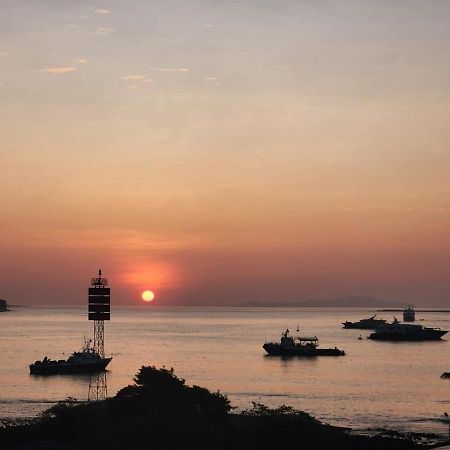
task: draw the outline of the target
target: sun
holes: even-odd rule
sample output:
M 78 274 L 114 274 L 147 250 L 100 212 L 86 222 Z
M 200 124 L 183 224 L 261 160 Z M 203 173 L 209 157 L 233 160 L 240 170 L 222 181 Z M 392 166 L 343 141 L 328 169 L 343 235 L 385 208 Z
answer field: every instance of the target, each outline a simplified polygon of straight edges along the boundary
M 151 290 L 147 290 L 143 292 L 141 297 L 143 298 L 141 299 L 147 302 L 150 302 L 154 300 L 155 296 L 154 292 L 150 291 Z

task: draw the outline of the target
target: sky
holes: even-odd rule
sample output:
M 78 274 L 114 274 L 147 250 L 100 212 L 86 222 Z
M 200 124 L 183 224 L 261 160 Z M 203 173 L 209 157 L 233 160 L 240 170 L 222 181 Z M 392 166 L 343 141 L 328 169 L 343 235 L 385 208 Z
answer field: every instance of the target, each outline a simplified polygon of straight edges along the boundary
M 423 306 L 450 306 L 450 3 L 446 0 L 397 0 L 162 0 L 0 0 L 0 296 L 15 304 L 79 304 L 86 303 L 88 282 L 100 267 L 109 279 L 114 304 L 139 305 L 142 290 L 153 290 L 159 306 L 236 305 L 245 302 L 282 302 L 350 296 L 369 296 Z

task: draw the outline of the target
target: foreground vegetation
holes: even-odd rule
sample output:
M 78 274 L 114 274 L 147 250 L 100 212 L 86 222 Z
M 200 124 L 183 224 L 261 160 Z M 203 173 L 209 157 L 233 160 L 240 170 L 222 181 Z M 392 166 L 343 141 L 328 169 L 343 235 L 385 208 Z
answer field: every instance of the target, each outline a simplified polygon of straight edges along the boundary
M 141 368 L 134 380 L 134 384 L 121 389 L 116 396 L 103 402 L 82 404 L 68 400 L 60 403 L 45 412 L 40 419 L 30 424 L 4 428 L 0 430 L 0 448 L 27 450 L 32 449 L 80 449 L 84 450 L 97 449 L 120 450 L 124 449 L 207 450 L 237 449 L 256 450 L 285 448 L 296 449 L 393 449 L 416 449 L 425 448 L 406 436 L 389 437 L 383 436 L 354 436 L 343 429 L 323 424 L 306 413 L 286 406 L 274 409 L 255 403 L 251 409 L 238 414 L 233 413 L 229 400 L 219 392 L 213 393 L 199 386 L 188 386 L 170 370 L 146 366 Z

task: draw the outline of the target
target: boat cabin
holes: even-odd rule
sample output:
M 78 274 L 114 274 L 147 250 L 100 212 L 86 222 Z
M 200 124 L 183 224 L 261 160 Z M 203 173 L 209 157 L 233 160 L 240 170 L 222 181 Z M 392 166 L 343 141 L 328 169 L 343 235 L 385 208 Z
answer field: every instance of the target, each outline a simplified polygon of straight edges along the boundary
M 282 333 L 281 340 L 281 346 L 289 347 L 294 346 L 308 347 L 315 348 L 319 346 L 319 341 L 316 336 L 312 337 L 291 336 L 289 333 L 289 329 Z

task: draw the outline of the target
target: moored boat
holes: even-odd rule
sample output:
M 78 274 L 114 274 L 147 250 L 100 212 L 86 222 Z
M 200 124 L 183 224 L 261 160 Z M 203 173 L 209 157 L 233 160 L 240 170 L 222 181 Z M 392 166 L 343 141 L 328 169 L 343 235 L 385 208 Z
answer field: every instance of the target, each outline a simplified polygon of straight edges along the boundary
M 90 345 L 90 340 L 83 347 L 81 351 L 75 352 L 66 360 L 52 360 L 47 357 L 34 363 L 29 365 L 30 373 L 38 375 L 69 374 L 84 373 L 96 373 L 104 371 L 112 359 L 111 357 L 107 358 L 102 358 Z
M 263 345 L 264 350 L 271 356 L 344 356 L 345 352 L 337 348 L 318 348 L 319 344 L 319 340 L 316 336 L 312 337 L 294 337 L 289 334 L 289 328 L 286 331 L 282 333 L 281 339 L 279 343 L 267 342 Z
M 410 324 L 401 324 L 395 317 L 393 322 L 384 325 L 378 328 L 367 337 L 370 339 L 376 340 L 399 341 L 417 341 L 436 340 L 440 340 L 442 336 L 446 334 L 448 331 L 438 328 L 424 327 L 422 325 Z
M 375 329 L 380 326 L 386 324 L 386 320 L 382 319 L 376 319 L 376 315 L 373 316 L 366 319 L 362 319 L 357 322 L 353 322 L 347 321 L 341 324 L 347 329 Z
M 415 310 L 413 306 L 410 305 L 406 307 L 403 312 L 403 321 L 406 322 L 414 322 L 415 320 Z

